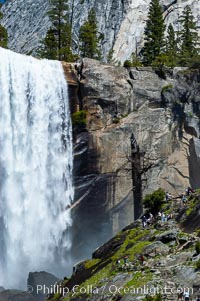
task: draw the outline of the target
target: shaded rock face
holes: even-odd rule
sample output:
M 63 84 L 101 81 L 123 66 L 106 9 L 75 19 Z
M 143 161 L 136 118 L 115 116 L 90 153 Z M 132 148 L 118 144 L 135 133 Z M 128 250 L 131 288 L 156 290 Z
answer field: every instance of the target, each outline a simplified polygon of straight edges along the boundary
M 145 23 L 147 16 L 150 0 L 103 0 L 100 2 L 97 0 L 79 1 L 81 0 L 69 0 L 70 14 L 73 15 L 72 22 L 74 44 L 77 44 L 79 28 L 87 18 L 89 10 L 94 7 L 96 11 L 98 23 L 99 31 L 104 34 L 104 38 L 102 42 L 102 51 L 105 59 L 110 51 L 108 50 L 114 49 L 114 58 L 122 62 L 130 57 L 133 52 L 139 52 L 143 41 L 143 35 Z M 9 38 L 9 46 L 12 50 L 23 53 L 34 53 L 41 39 L 43 39 L 50 24 L 46 14 L 49 9 L 49 0 L 25 0 L 14 0 L 16 1 L 7 0 L 3 6 L 4 18 L 3 23 L 8 30 Z M 199 1 L 191 0 L 162 0 L 163 12 L 167 24 L 172 23 L 176 30 L 179 30 L 179 24 L 177 20 L 183 9 L 186 5 L 190 5 L 197 21 L 199 26 L 200 6 Z
M 165 74 L 161 79 L 152 68 L 140 67 L 127 70 L 121 67 L 102 65 L 97 61 L 85 59 L 82 67 L 79 94 L 82 108 L 87 110 L 87 130 L 74 136 L 74 175 L 76 191 L 74 200 L 80 204 L 73 210 L 74 227 L 73 240 L 77 247 L 74 253 L 79 259 L 80 247 L 83 254 L 86 248 L 86 254 L 126 225 L 133 221 L 134 211 L 134 204 L 131 165 L 129 161 L 131 148 L 130 143 L 131 133 L 135 136 L 141 150 L 145 153 L 144 160 L 144 166 L 154 162 L 154 166 L 142 175 L 144 195 L 161 187 L 175 196 L 182 192 L 190 185 L 195 188 L 200 186 L 198 161 L 199 157 L 199 116 L 199 71 L 192 72 L 188 70 L 165 70 Z
M 30 293 L 30 300 L 28 299 L 26 299 L 30 301 L 32 300 L 31 297 L 35 300 L 41 300 L 41 301 L 46 299 L 45 296 L 51 293 L 51 289 L 59 280 L 57 277 L 52 274 L 48 273 L 44 271 L 40 271 L 42 272 L 30 272 L 28 277 L 27 284 L 28 289 Z
M 29 293 L 17 290 L 5 290 L 1 292 L 0 293 L 0 301 L 37 301 L 37 299 L 35 298 L 30 294 Z

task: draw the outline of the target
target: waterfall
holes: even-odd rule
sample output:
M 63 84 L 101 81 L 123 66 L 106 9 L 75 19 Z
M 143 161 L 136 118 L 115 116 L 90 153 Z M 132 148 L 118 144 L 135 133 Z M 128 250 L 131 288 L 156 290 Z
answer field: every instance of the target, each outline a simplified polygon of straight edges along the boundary
M 61 259 L 58 263 L 58 258 L 63 259 L 70 247 L 70 236 L 68 230 L 71 224 L 70 210 L 67 209 L 73 198 L 72 173 L 72 134 L 68 100 L 68 89 L 61 63 L 56 61 L 40 60 L 19 54 L 0 48 L 0 285 L 16 288 L 25 286 L 29 271 L 37 271 L 44 270 L 52 272 L 63 264 Z

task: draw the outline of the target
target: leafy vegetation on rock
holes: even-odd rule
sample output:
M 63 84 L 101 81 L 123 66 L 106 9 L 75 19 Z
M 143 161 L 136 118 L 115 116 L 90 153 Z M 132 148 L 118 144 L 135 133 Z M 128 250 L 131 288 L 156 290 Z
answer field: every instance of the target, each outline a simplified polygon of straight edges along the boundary
M 87 112 L 85 110 L 81 110 L 81 111 L 76 112 L 72 114 L 72 122 L 73 126 L 80 127 L 81 127 L 81 128 L 86 126 L 86 122 Z
M 162 87 L 162 91 L 161 92 L 162 94 L 169 90 L 173 89 L 173 85 L 172 84 L 168 84 L 168 85 Z
M 200 241 L 198 241 L 197 243 L 196 241 L 195 248 L 196 252 L 199 256 L 200 252 Z
M 143 202 L 144 206 L 150 210 L 150 211 L 155 212 L 155 213 L 159 211 L 161 207 L 164 202 L 165 193 L 163 189 L 159 188 L 159 189 L 155 191 L 151 194 L 147 194 L 144 199 Z

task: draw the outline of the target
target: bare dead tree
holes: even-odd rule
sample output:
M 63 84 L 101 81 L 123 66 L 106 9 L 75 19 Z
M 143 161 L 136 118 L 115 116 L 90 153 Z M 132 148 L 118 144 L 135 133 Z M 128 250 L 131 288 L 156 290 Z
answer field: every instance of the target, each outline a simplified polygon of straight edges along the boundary
M 148 171 L 158 166 L 161 160 L 154 156 L 152 152 L 148 153 L 141 151 L 134 136 L 134 134 L 132 134 L 130 139 L 131 141 L 131 152 L 127 150 L 123 156 L 123 161 L 124 161 L 123 165 L 117 170 L 119 171 L 123 171 L 127 173 L 131 172 L 132 182 L 133 199 L 134 205 L 134 218 L 135 220 L 139 218 L 143 211 L 142 200 L 142 193 L 147 184 L 148 177 L 147 176 Z
M 126 173 L 127 174 L 132 173 L 133 168 L 134 169 L 137 170 L 138 174 L 140 175 L 145 186 L 145 188 L 143 185 L 143 189 L 147 188 L 146 187 L 146 184 L 148 180 L 147 174 L 149 170 L 150 170 L 160 165 L 161 159 L 157 157 L 151 152 L 147 154 L 146 152 L 141 152 L 142 156 L 141 163 L 139 167 L 137 163 L 135 160 L 134 160 L 130 151 L 126 150 L 124 155 L 121 157 L 124 162 L 116 171 L 118 172 L 122 171 Z M 135 187 L 131 188 L 134 189 L 134 188 Z

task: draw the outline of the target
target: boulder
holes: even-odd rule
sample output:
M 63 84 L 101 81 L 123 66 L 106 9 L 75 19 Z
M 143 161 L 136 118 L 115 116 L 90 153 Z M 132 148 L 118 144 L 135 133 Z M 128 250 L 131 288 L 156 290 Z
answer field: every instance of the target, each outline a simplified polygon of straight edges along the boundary
M 144 246 L 143 253 L 149 256 L 153 257 L 157 255 L 166 255 L 168 254 L 170 249 L 169 248 L 168 246 L 167 246 L 163 243 L 159 241 L 155 242 L 153 242 L 153 243 L 145 247 Z
M 197 273 L 196 278 L 193 283 L 193 288 L 199 291 L 200 291 L 200 274 L 198 274 Z
M 195 268 L 187 266 L 180 265 L 179 267 L 179 265 L 173 269 L 174 279 L 176 279 L 176 282 L 181 284 L 182 285 L 186 287 L 192 287 L 194 282 L 197 278 L 198 273 L 196 272 Z
M 176 229 L 172 230 L 170 230 L 163 233 L 157 236 L 156 235 L 156 240 L 159 241 L 164 242 L 162 243 L 167 243 L 173 241 L 175 241 L 177 239 L 177 235 L 178 233 Z

